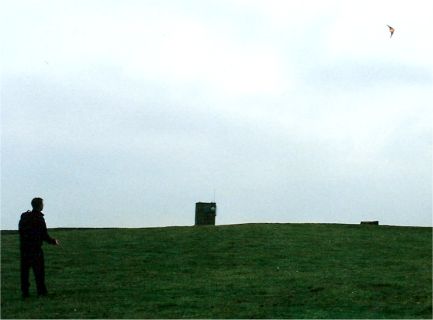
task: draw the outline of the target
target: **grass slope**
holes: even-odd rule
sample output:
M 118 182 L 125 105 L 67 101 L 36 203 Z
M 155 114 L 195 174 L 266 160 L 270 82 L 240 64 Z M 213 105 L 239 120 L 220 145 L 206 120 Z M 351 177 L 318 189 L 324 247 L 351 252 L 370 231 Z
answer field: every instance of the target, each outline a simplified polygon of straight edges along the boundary
M 21 301 L 19 289 L 19 254 L 17 233 L 1 232 L 1 318 L 432 318 L 432 228 L 304 224 L 250 224 L 243 225 L 208 227 L 182 227 L 135 229 L 51 230 L 51 235 L 63 241 L 61 247 L 44 246 L 46 262 L 47 284 L 51 295 L 46 298 L 31 297 L 28 301 Z M 36 287 L 32 278 L 32 295 Z

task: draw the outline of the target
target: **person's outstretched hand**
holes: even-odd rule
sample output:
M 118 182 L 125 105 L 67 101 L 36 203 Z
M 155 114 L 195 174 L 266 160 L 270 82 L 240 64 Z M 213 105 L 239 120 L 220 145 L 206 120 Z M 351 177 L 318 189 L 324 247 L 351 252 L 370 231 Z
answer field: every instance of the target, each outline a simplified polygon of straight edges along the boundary
M 57 239 L 55 239 L 55 245 L 60 245 L 60 241 Z

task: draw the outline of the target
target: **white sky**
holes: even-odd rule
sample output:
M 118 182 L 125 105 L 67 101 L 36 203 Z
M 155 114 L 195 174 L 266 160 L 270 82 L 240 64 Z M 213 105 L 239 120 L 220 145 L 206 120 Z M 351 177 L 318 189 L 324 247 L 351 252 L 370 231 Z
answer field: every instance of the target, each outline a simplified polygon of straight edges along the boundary
M 0 6 L 2 57 L 1 87 L 2 161 L 1 225 L 3 229 L 16 229 L 20 213 L 29 209 L 32 197 L 42 196 L 46 203 L 46 219 L 49 227 L 93 227 L 98 226 L 137 227 L 193 224 L 195 201 L 213 201 L 215 189 L 219 224 L 254 222 L 317 222 L 358 223 L 362 220 L 379 220 L 385 224 L 432 226 L 432 124 L 433 44 L 432 39 L 433 1 L 235 1 L 2 1 Z M 387 23 L 397 29 L 390 39 Z

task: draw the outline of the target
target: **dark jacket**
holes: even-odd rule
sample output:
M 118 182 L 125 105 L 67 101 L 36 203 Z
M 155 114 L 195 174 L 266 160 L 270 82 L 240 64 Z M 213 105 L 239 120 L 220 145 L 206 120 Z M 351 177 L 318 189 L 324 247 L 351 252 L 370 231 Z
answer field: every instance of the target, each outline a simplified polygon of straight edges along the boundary
M 55 239 L 51 238 L 48 234 L 46 224 L 42 212 L 36 211 L 27 211 L 21 215 L 19 223 L 20 247 L 21 251 L 29 252 L 41 250 L 42 242 L 45 241 L 51 244 L 56 244 Z

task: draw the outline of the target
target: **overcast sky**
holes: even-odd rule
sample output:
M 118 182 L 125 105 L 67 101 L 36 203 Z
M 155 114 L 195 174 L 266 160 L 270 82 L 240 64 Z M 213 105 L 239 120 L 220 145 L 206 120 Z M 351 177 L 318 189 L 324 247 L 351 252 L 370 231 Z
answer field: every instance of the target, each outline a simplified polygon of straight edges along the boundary
M 218 208 L 217 224 L 257 222 L 303 222 L 358 223 L 362 220 L 379 220 L 381 224 L 432 226 L 432 167 L 433 45 L 432 39 L 433 1 L 265 1 L 243 0 L 187 1 L 30 1 L 2 0 L 0 9 L 2 58 L 1 83 L 1 229 L 16 229 L 20 213 L 29 209 L 31 199 L 36 196 L 44 197 L 46 221 L 49 227 L 144 227 L 194 224 L 195 202 L 216 200 Z M 391 39 L 387 23 L 396 29 Z

